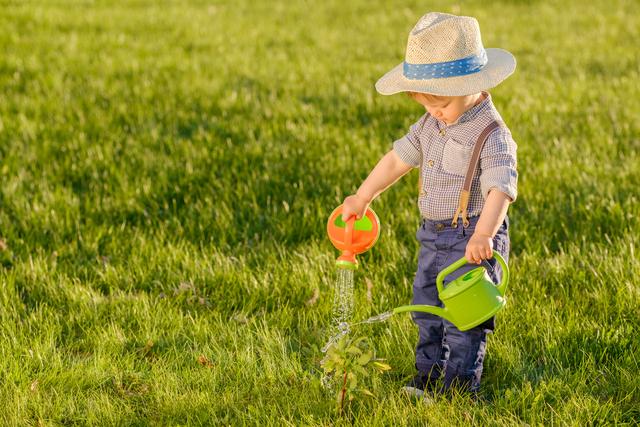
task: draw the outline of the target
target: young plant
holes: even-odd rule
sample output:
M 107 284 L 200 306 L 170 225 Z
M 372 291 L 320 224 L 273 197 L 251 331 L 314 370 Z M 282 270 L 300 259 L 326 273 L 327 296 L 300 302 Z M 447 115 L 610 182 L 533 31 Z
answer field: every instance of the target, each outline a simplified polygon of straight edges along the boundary
M 374 397 L 373 393 L 364 387 L 364 378 L 369 377 L 371 372 L 382 373 L 391 369 L 389 365 L 383 362 L 384 359 L 374 359 L 374 352 L 367 338 L 363 337 L 350 338 L 347 334 L 341 338 L 327 350 L 327 354 L 320 363 L 324 372 L 340 381 L 341 386 L 337 395 L 340 414 L 344 414 L 345 400 L 352 401 L 356 395 Z

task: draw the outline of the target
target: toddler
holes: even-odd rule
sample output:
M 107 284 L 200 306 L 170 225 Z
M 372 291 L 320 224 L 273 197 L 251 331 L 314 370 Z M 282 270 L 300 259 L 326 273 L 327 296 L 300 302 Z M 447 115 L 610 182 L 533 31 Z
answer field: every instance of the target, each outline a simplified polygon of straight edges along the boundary
M 516 63 L 513 55 L 503 49 L 483 48 L 478 22 L 473 18 L 440 13 L 429 13 L 422 17 L 409 34 L 404 62 L 383 76 L 376 84 L 377 91 L 384 95 L 403 92 L 426 109 L 425 113 L 377 164 L 355 193 L 345 198 L 343 216 L 345 221 L 352 216 L 361 217 L 372 200 L 413 168 L 420 168 L 418 206 L 422 218 L 416 235 L 420 245 L 417 270 L 414 280 L 412 304 L 442 305 L 436 289 L 436 277 L 441 270 L 463 256 L 472 264 L 487 262 L 494 268 L 493 248 L 508 260 L 509 245 L 507 209 L 517 194 L 516 144 L 494 105 L 487 90 L 497 85 L 514 72 Z M 415 361 L 418 373 L 403 389 L 406 393 L 427 399 L 430 395 L 455 389 L 475 393 L 479 388 L 486 345 L 486 335 L 495 327 L 493 318 L 472 329 L 462 332 L 445 319 L 426 313 L 412 313 L 419 330 Z M 468 264 L 444 280 L 445 284 L 475 267 Z M 491 269 L 490 274 L 496 283 L 501 277 L 501 271 Z

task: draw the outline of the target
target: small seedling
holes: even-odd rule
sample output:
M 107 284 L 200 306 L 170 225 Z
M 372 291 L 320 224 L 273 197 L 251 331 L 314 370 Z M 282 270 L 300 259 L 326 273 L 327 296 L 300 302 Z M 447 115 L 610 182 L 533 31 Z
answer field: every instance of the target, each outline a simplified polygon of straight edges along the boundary
M 326 357 L 321 361 L 321 365 L 326 374 L 340 380 L 341 386 L 337 394 L 338 408 L 340 414 L 344 414 L 345 400 L 351 402 L 357 395 L 374 397 L 373 393 L 365 388 L 365 378 L 369 377 L 372 372 L 375 374 L 382 373 L 391 369 L 389 365 L 383 362 L 383 359 L 376 359 L 372 348 L 367 337 L 351 338 L 344 336 L 327 349 Z

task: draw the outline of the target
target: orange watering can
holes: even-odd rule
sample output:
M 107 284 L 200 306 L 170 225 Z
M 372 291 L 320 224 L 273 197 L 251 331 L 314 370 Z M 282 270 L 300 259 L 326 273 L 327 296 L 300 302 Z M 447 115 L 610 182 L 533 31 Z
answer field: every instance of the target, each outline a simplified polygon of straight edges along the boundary
M 355 216 L 350 217 L 346 222 L 342 220 L 343 205 L 339 205 L 330 215 L 327 224 L 327 232 L 330 240 L 335 247 L 343 253 L 336 259 L 336 264 L 339 268 L 352 269 L 356 269 L 358 264 L 355 256 L 366 251 L 372 247 L 378 239 L 380 230 L 378 218 L 374 211 L 368 208 L 362 218 L 356 220 Z

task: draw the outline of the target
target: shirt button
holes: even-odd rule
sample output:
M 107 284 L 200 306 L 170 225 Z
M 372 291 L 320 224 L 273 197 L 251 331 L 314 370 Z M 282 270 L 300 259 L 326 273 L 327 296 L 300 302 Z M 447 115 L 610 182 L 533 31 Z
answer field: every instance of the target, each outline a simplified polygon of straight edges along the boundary
M 434 161 L 432 160 L 428 160 L 427 162 L 427 166 L 431 168 L 434 166 Z
M 444 128 L 440 130 L 439 133 L 442 137 L 443 136 L 446 134 L 446 128 L 445 130 Z

